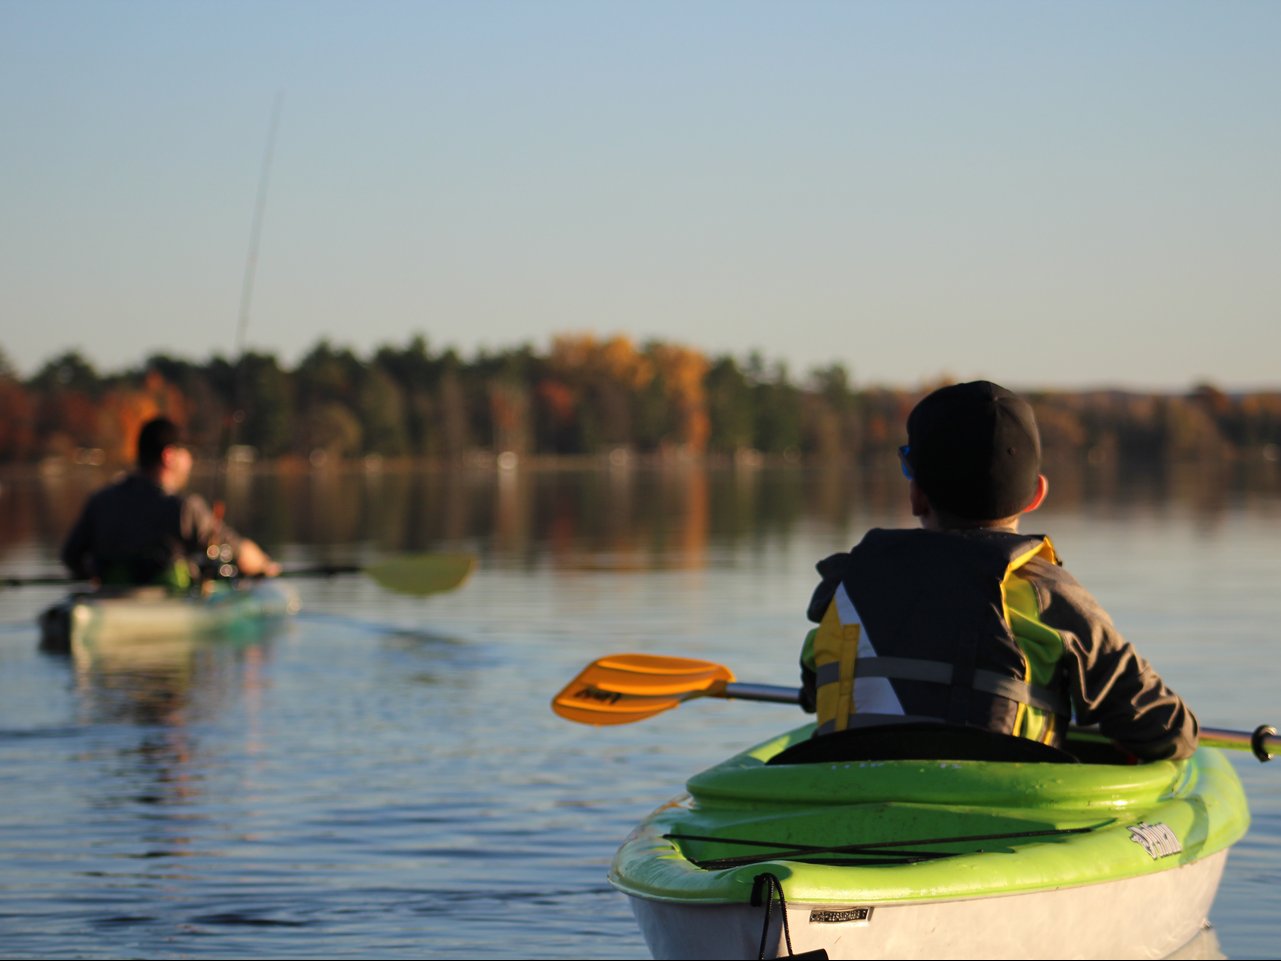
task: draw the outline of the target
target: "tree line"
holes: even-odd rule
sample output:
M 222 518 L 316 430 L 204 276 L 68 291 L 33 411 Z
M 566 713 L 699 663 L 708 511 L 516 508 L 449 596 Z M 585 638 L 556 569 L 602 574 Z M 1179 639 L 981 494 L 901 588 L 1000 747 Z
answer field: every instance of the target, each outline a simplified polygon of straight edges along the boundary
M 86 459 L 119 465 L 131 461 L 137 428 L 148 418 L 163 413 L 183 425 L 193 447 L 206 457 L 251 450 L 261 459 L 425 458 L 447 462 L 482 452 L 554 457 L 592 456 L 621 451 L 637 457 L 856 459 L 891 453 L 902 440 L 905 416 L 919 397 L 945 380 L 911 389 L 854 386 L 849 371 L 838 362 L 795 378 L 784 363 L 767 361 L 759 355 L 710 357 L 686 346 L 656 340 L 638 345 L 627 338 L 565 333 L 540 352 L 527 345 L 463 359 L 453 350 L 433 351 L 421 335 L 363 357 L 322 339 L 291 370 L 269 353 L 248 352 L 233 360 L 216 356 L 202 364 L 159 353 L 132 369 L 104 375 L 76 350 L 57 356 L 24 381 L 0 352 L 0 463 L 28 463 L 50 458 Z M 1275 460 L 1281 441 L 1281 392 L 1229 393 L 1201 383 L 1180 394 L 1097 391 L 1029 392 L 1049 453 L 1082 452 L 1095 459 L 1263 456 Z

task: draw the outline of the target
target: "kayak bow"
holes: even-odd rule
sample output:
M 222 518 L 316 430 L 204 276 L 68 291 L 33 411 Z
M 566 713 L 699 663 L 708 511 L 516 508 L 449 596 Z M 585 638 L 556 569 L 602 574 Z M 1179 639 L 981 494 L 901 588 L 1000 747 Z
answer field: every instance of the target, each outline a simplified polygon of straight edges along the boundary
M 894 759 L 894 750 L 872 750 L 875 758 L 786 763 L 816 745 L 808 725 L 756 746 L 690 779 L 686 794 L 657 809 L 625 842 L 611 865 L 610 882 L 627 895 L 655 958 L 780 957 L 812 950 L 843 958 L 1165 957 L 1202 931 L 1231 846 L 1249 827 L 1248 807 L 1236 773 L 1218 749 L 1202 747 L 1191 760 L 1142 764 L 1078 763 L 1071 756 L 1035 761 Z M 882 748 L 906 736 L 883 728 Z

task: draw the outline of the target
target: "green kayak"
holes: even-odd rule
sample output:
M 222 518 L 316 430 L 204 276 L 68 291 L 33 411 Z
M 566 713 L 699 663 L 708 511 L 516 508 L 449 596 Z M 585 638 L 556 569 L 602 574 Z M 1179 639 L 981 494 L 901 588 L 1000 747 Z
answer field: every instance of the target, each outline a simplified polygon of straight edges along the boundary
M 745 751 L 688 780 L 687 793 L 658 808 L 626 839 L 611 866 L 610 882 L 629 896 L 643 934 L 656 958 L 787 957 L 894 958 L 1165 957 L 1195 938 L 1204 929 L 1229 848 L 1249 827 L 1248 806 L 1235 771 L 1218 749 L 1203 747 L 1188 761 L 1127 764 L 1110 745 L 1078 734 L 1069 754 L 1020 739 L 936 725 L 907 725 L 811 739 L 812 726 L 804 726 Z

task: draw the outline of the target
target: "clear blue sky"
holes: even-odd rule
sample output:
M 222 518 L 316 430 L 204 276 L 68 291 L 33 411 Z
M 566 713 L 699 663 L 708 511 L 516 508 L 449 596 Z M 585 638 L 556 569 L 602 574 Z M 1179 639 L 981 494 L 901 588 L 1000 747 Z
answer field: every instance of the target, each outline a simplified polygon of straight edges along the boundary
M 1207 2 L 598 2 L 191 2 L 0 0 L 0 349 L 23 375 L 65 349 L 79 349 L 102 370 L 117 370 L 161 351 L 196 360 L 233 352 L 258 182 L 274 97 L 284 97 L 245 345 L 294 363 L 322 337 L 363 354 L 421 333 L 437 348 L 545 347 L 555 332 L 582 331 L 666 339 L 741 357 L 754 348 L 798 373 L 839 360 L 860 384 L 911 386 L 942 376 L 985 376 L 1017 386 L 1181 388 L 1205 378 L 1226 387 L 1281 386 L 1281 2 Z

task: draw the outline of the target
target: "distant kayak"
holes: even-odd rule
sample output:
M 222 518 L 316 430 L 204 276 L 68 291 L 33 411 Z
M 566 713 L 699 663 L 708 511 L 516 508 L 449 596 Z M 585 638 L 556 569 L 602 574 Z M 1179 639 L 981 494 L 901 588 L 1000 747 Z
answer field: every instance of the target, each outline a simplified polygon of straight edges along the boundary
M 41 649 L 64 654 L 78 648 L 94 649 L 118 642 L 134 643 L 225 635 L 243 636 L 299 611 L 300 603 L 296 590 L 276 579 L 255 579 L 236 582 L 218 582 L 208 593 L 174 596 L 159 588 L 141 588 L 121 593 L 105 591 L 72 595 L 44 611 L 38 618 L 41 634 Z
M 1230 847 L 1250 825 L 1247 803 L 1236 773 L 1219 750 L 1202 747 L 1190 760 L 1140 764 L 1086 763 L 1036 743 L 979 732 L 891 729 L 811 740 L 812 724 L 758 745 L 688 780 L 686 793 L 656 810 L 627 839 L 614 859 L 609 881 L 626 894 L 655 958 L 771 958 L 811 952 L 830 958 L 1102 958 L 1165 957 L 1191 941 L 1204 929 Z M 1117 761 L 1104 746 L 1086 744 L 1080 756 Z

